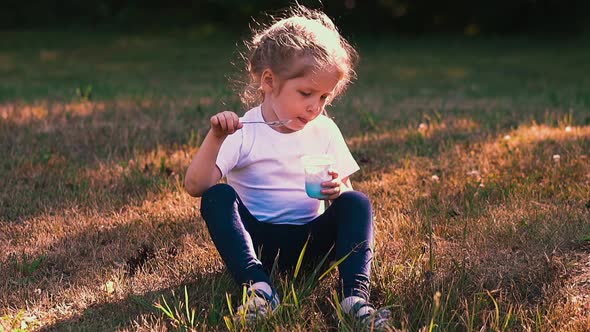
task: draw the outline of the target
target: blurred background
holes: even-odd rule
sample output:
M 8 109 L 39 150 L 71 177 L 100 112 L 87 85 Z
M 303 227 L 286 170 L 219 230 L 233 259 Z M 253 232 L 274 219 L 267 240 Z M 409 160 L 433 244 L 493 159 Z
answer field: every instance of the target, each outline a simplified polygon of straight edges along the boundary
M 335 19 L 343 31 L 364 31 L 372 33 L 384 33 L 423 34 L 427 33 L 496 34 L 532 33 L 553 34 L 579 34 L 589 30 L 590 2 L 582 0 L 449 0 L 445 1 L 429 0 L 326 0 L 324 1 L 300 1 L 300 4 L 322 9 Z M 68 0 L 35 0 L 29 1 L 3 0 L 0 5 L 0 29 L 55 27 L 109 26 L 121 28 L 154 27 L 176 27 L 207 23 L 221 25 L 229 29 L 243 30 L 253 18 L 259 18 L 262 11 L 273 11 L 293 3 L 293 1 L 273 0 L 246 1 L 236 0 L 90 0 L 86 1 Z

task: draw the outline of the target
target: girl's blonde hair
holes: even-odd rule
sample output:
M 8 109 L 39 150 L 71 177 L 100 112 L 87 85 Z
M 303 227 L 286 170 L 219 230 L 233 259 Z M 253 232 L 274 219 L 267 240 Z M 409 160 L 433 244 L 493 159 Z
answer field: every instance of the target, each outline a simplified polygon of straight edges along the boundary
M 281 17 L 273 18 L 273 23 L 253 31 L 253 38 L 246 42 L 247 52 L 241 56 L 246 60 L 246 68 L 249 78 L 241 93 L 241 100 L 246 106 L 250 107 L 262 102 L 264 96 L 260 88 L 261 84 L 260 79 L 264 70 L 270 68 L 279 78 L 280 82 L 303 76 L 312 70 L 336 70 L 341 75 L 332 99 L 341 94 L 356 76 L 354 68 L 358 60 L 358 55 L 356 51 L 340 34 L 331 19 L 323 12 L 298 5 L 286 11 Z

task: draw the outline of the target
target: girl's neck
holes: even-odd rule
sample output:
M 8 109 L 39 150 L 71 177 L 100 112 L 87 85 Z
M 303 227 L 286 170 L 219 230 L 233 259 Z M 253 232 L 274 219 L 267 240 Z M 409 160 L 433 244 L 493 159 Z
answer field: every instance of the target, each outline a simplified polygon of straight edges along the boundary
M 261 105 L 261 111 L 264 121 L 275 121 L 279 120 L 270 103 L 268 99 L 265 99 Z
M 262 103 L 260 107 L 261 107 L 261 114 L 263 118 L 264 121 L 272 121 L 285 120 L 283 119 L 279 119 L 272 107 L 271 103 L 269 99 L 265 99 Z M 280 126 L 276 127 L 270 127 L 274 130 L 280 133 L 285 133 L 283 134 L 295 132 L 291 129 L 284 126 Z

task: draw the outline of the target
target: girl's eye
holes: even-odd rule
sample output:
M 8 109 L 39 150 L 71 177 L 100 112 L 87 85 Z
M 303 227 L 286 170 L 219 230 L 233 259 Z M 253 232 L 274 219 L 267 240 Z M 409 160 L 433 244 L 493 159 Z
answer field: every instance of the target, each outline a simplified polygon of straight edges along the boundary
M 323 100 L 325 100 L 329 97 L 326 95 L 322 95 L 321 98 Z
M 311 93 L 300 91 L 299 92 L 300 94 L 305 97 L 309 97 L 311 94 Z

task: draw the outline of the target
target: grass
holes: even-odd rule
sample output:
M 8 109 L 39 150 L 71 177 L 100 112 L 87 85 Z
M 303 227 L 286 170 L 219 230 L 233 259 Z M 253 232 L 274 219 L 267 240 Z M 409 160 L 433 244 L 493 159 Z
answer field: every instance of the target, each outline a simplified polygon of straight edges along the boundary
M 331 110 L 362 170 L 353 176 L 354 187 L 370 195 L 374 206 L 377 233 L 371 298 L 376 304 L 391 307 L 397 328 L 408 330 L 581 331 L 590 330 L 586 260 L 590 235 L 590 77 L 590 44 L 587 38 L 556 40 L 429 38 L 409 40 L 354 38 L 362 56 L 358 80 Z M 226 330 L 226 319 L 242 297 L 241 289 L 232 282 L 212 244 L 198 210 L 199 200 L 188 196 L 182 189 L 184 172 L 206 132 L 209 115 L 223 108 L 239 110 L 238 100 L 228 87 L 226 75 L 234 70 L 236 36 L 206 27 L 185 30 L 126 34 L 104 31 L 4 32 L 0 34 L 0 282 L 0 330 Z M 310 292 L 318 276 L 304 270 L 301 276 L 275 276 L 285 304 L 277 316 L 251 330 L 329 330 L 340 326 L 334 297 L 335 273 L 331 273 Z M 344 321 L 342 329 L 355 328 Z

